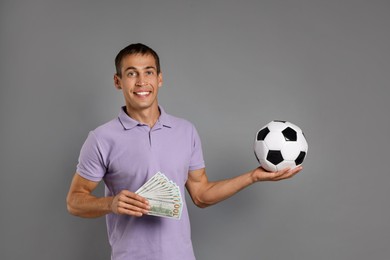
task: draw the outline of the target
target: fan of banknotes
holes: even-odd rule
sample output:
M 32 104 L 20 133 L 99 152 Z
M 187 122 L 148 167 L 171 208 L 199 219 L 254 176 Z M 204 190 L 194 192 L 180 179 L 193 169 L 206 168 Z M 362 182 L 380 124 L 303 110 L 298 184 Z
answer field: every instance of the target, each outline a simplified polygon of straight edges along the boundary
M 179 186 L 175 183 L 167 178 L 164 173 L 158 172 L 152 177 L 142 186 L 135 192 L 149 201 L 150 209 L 148 215 L 160 216 L 161 217 L 166 217 L 179 220 L 181 216 L 183 204 Z

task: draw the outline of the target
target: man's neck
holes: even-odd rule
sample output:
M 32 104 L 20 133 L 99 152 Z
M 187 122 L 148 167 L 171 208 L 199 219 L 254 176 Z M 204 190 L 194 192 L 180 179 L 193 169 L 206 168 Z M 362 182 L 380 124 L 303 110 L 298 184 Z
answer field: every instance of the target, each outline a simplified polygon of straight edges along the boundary
M 155 107 L 141 110 L 137 110 L 129 109 L 129 107 L 126 107 L 126 112 L 128 116 L 129 116 L 140 123 L 148 125 L 150 128 L 154 128 L 153 127 L 157 121 L 160 115 L 160 111 L 158 107 L 158 106 Z

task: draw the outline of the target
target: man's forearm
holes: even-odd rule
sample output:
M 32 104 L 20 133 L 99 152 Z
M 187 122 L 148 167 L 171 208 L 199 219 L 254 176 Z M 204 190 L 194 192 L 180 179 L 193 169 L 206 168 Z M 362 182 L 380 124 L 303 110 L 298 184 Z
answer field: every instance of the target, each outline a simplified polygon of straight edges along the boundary
M 199 198 L 199 202 L 200 202 L 198 206 L 202 207 L 206 207 L 215 204 L 228 198 L 232 196 L 243 189 L 254 183 L 253 177 L 252 176 L 252 172 L 248 172 L 239 176 L 224 180 L 212 182 L 209 182 L 206 188 L 201 194 Z
M 67 205 L 68 211 L 72 214 L 80 217 L 89 218 L 94 218 L 102 216 L 112 212 L 111 207 L 113 197 L 106 197 L 98 198 L 94 196 L 89 194 L 79 193 L 75 193 L 67 198 Z

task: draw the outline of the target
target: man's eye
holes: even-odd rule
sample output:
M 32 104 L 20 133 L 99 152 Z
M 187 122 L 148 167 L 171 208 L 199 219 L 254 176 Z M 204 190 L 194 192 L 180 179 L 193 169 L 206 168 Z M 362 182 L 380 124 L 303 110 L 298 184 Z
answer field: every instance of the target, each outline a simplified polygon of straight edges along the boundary
M 129 77 L 133 77 L 137 75 L 136 72 L 130 72 L 126 75 Z
M 146 74 L 149 75 L 153 75 L 155 73 L 152 71 L 146 71 Z

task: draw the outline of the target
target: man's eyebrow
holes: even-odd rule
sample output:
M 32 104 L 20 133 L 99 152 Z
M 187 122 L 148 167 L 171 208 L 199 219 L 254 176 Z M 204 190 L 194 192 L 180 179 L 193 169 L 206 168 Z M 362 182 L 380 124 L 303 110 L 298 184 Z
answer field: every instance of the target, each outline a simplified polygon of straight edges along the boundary
M 137 68 L 133 66 L 131 66 L 127 67 L 124 71 L 133 70 L 137 70 Z M 147 70 L 148 69 L 152 69 L 157 70 L 156 67 L 152 66 L 147 66 L 141 69 Z
M 123 71 L 132 70 L 136 70 L 136 68 L 132 66 L 128 67 Z

